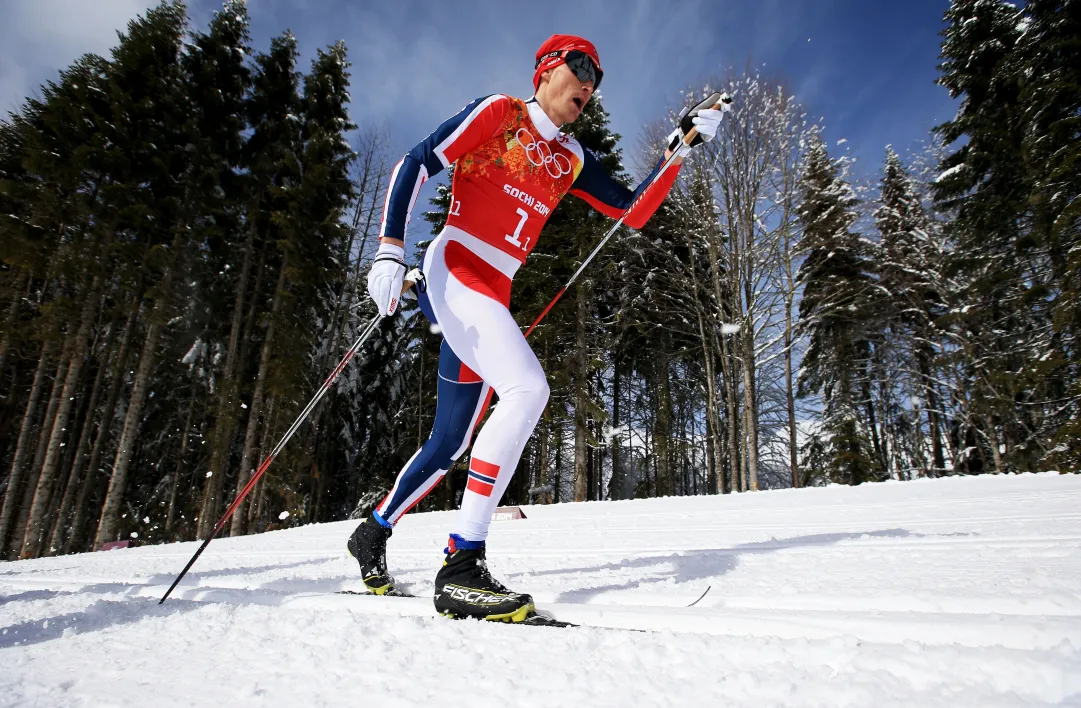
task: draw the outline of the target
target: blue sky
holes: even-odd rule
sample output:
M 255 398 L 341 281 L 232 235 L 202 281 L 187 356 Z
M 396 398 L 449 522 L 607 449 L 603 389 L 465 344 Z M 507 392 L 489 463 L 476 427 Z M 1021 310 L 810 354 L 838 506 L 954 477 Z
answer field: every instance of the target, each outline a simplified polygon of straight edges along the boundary
M 638 1 L 518 3 L 492 0 L 448 2 L 332 0 L 249 0 L 254 50 L 266 50 L 270 37 L 288 28 L 297 34 L 305 70 L 316 48 L 344 38 L 353 64 L 351 113 L 356 123 L 384 126 L 395 154 L 402 153 L 472 98 L 496 92 L 528 97 L 535 50 L 553 32 L 581 34 L 597 44 L 605 74 L 602 97 L 628 154 L 644 123 L 662 116 L 666 105 L 677 100 L 680 89 L 749 65 L 784 80 L 813 117 L 822 119 L 831 146 L 858 157 L 862 172 L 877 171 L 888 143 L 902 153 L 956 111 L 946 91 L 934 84 L 942 21 L 949 0 L 836 0 L 686 1 L 681 3 Z M 152 3 L 145 0 L 6 0 L 0 36 L 0 112 L 6 113 L 84 51 L 106 54 L 115 43 L 115 31 Z M 189 5 L 194 27 L 202 28 L 220 5 L 216 0 L 192 0 Z

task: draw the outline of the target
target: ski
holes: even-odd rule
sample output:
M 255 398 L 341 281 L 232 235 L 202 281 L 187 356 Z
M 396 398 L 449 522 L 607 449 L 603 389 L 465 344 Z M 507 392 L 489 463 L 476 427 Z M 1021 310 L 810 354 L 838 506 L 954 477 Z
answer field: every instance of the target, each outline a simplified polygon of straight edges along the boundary
M 706 596 L 710 590 L 712 586 L 707 586 L 706 590 L 695 600 L 686 607 L 693 607 Z
M 381 595 L 370 591 L 346 590 L 338 590 L 336 594 L 365 596 L 386 597 L 415 598 L 419 596 L 403 591 L 395 589 Z M 707 587 L 697 599 L 687 605 L 687 607 L 693 607 L 705 597 L 711 589 L 711 585 Z M 570 623 L 563 623 L 561 625 L 578 626 Z M 554 622 L 559 622 L 553 618 L 547 618 Z M 539 621 L 533 624 L 541 624 Z M 547 625 L 551 627 L 557 625 Z
M 494 623 L 532 626 L 557 627 L 555 628 L 577 627 L 581 625 L 555 619 L 550 614 L 535 612 L 524 620 L 517 622 L 500 622 L 493 620 Z M 395 589 L 381 595 L 368 591 L 346 590 L 338 590 L 335 594 L 358 596 L 388 597 L 403 598 L 418 598 L 419 596 Z M 467 617 L 454 619 L 473 619 Z
M 411 598 L 416 598 L 419 597 L 407 592 L 395 589 L 393 589 L 382 594 L 369 591 L 341 590 L 337 591 L 337 594 L 365 596 L 384 597 Z
M 618 628 L 587 624 L 574 623 L 557 619 L 548 612 L 541 610 L 537 610 L 525 619 L 517 622 L 509 621 L 488 620 L 494 623 L 540 627 L 565 628 L 583 627 L 593 629 L 610 629 L 624 631 L 649 632 L 651 630 L 636 628 Z M 368 591 L 340 590 L 335 594 L 359 596 L 390 597 L 419 599 L 420 596 L 395 589 L 381 595 Z M 707 586 L 700 596 L 685 607 L 691 608 L 698 604 L 711 590 L 711 586 Z M 478 618 L 461 617 L 452 619 L 476 619 L 476 621 L 485 621 Z
M 630 631 L 647 633 L 651 631 L 647 629 L 622 627 L 609 627 L 598 625 L 575 623 L 557 619 L 548 612 L 543 610 L 537 610 L 522 621 L 496 620 L 487 620 L 471 617 L 457 617 L 445 616 L 433 611 L 435 618 L 452 619 L 456 621 L 472 621 L 503 625 L 558 628 L 576 628 L 599 629 L 618 631 Z M 348 590 L 340 590 L 335 594 L 357 596 L 376 596 L 374 593 Z M 398 591 L 392 591 L 378 597 L 418 598 L 419 597 Z

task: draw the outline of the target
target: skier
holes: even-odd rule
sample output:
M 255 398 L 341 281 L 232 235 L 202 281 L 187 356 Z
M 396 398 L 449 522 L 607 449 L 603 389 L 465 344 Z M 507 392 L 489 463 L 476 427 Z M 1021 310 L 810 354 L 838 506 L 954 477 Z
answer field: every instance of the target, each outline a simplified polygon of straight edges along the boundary
M 624 223 L 639 229 L 660 205 L 676 179 L 680 158 L 656 181 L 663 159 L 634 192 L 613 181 L 595 157 L 559 129 L 577 119 L 604 76 L 594 44 L 573 35 L 553 35 L 537 51 L 533 78 L 534 96 L 527 101 L 498 94 L 474 100 L 404 156 L 393 170 L 384 207 L 379 249 L 368 277 L 368 289 L 381 314 L 389 316 L 397 309 L 405 275 L 405 237 L 411 211 L 423 182 L 455 163 L 447 225 L 425 251 L 417 297 L 423 313 L 442 330 L 435 421 L 429 438 L 400 471 L 388 495 L 357 528 L 347 542 L 348 551 L 358 560 L 365 586 L 376 595 L 394 591 L 384 554 L 395 523 L 430 492 L 465 450 L 494 392 L 499 401 L 473 445 L 465 493 L 435 583 L 434 607 L 444 615 L 521 622 L 535 613 L 531 595 L 509 591 L 487 570 L 485 544 L 490 520 L 549 397 L 549 388 L 542 368 L 508 309 L 513 276 L 533 248 L 548 217 L 564 195 L 570 192 L 613 219 L 630 209 Z M 705 108 L 685 117 L 670 139 L 666 160 L 691 126 L 700 133 L 692 144 L 713 138 L 723 111 Z

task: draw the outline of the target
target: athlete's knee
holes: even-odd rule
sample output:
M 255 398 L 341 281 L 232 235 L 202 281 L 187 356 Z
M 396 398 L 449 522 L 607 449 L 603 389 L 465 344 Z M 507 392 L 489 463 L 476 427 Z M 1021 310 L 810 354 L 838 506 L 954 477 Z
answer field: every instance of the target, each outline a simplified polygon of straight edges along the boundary
M 541 414 L 546 406 L 550 396 L 550 388 L 546 376 L 538 366 L 535 371 L 531 371 L 521 379 L 517 400 L 522 409 L 526 413 L 535 421 Z
M 418 456 L 418 460 L 424 468 L 448 468 L 454 460 L 454 454 L 461 445 L 462 435 L 457 431 L 449 429 L 447 425 L 440 425 L 438 419 L 436 424 L 423 444 Z
M 458 431 L 450 431 L 443 429 L 433 431 L 430 437 L 423 446 L 424 453 L 435 467 L 442 469 L 448 468 L 458 457 L 457 453 L 461 446 L 465 436 Z
M 550 386 L 546 376 L 542 374 L 537 384 L 536 399 L 542 412 L 548 401 L 550 396 Z

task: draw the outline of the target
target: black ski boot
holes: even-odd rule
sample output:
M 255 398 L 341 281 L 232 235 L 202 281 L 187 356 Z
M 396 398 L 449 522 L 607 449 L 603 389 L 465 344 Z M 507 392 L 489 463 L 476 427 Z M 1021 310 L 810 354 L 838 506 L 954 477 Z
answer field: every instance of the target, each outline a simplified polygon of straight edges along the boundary
M 522 622 L 536 613 L 531 595 L 512 592 L 492 577 L 486 564 L 484 543 L 477 545 L 452 536 L 448 544 L 446 560 L 436 577 L 434 603 L 436 610 L 444 615 L 456 618 L 469 617 L 488 620 L 508 622 Z
M 364 584 L 373 594 L 383 595 L 394 590 L 394 581 L 387 572 L 386 553 L 386 544 L 394 529 L 382 525 L 372 517 L 368 517 L 356 529 L 347 542 L 348 551 L 359 563 Z

